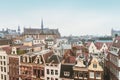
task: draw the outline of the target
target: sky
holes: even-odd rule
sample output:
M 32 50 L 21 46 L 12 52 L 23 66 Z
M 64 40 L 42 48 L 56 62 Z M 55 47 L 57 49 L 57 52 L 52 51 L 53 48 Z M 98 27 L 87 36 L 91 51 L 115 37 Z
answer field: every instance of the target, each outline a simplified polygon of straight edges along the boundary
M 20 26 L 22 32 L 24 27 L 27 28 L 42 28 L 40 27 L 41 21 L 42 18 L 44 23 L 44 28 L 56 29 L 60 29 L 59 30 L 62 36 L 67 36 L 72 35 L 76 36 L 85 35 L 110 35 L 111 31 L 112 28 L 116 30 L 120 30 L 120 0 L 0 0 L 0 29 L 1 31 L 3 27 L 4 28 L 17 29 L 18 26 Z

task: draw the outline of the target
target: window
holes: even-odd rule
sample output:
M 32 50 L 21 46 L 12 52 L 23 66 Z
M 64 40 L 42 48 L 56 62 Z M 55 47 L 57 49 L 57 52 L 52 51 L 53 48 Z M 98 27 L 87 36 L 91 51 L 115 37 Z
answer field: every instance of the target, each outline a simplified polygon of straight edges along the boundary
M 1 67 L 1 73 L 3 71 L 3 67 Z
M 2 59 L 2 56 L 0 56 L 0 59 Z
M 90 76 L 89 74 L 90 78 L 94 78 L 94 72 L 90 72 Z
M 83 74 L 83 72 L 78 72 L 78 76 L 81 77 L 83 77 L 84 72 Z
M 0 61 L 1 66 L 2 65 L 2 61 Z
M 58 78 L 55 78 L 55 80 L 58 80 Z
M 48 78 L 47 76 L 47 80 L 50 80 L 49 76 Z
M 64 71 L 64 76 L 70 76 L 70 72 L 66 71 Z
M 4 60 L 4 65 L 6 65 L 6 62 Z
M 3 79 L 3 74 L 1 74 L 1 79 Z
M 47 74 L 49 74 L 49 69 L 47 69 Z
M 97 64 L 93 64 L 93 68 L 97 68 Z
M 86 78 L 88 78 L 88 73 L 86 71 L 84 74 L 85 79 Z
M 51 80 L 54 80 L 53 76 L 52 78 L 51 76 Z
M 15 54 L 15 51 L 13 51 L 13 54 Z
M 5 59 L 5 56 L 2 57 Z
M 52 69 L 51 71 L 51 75 L 54 75 L 54 71 Z
M 96 72 L 96 74 L 95 74 L 97 79 L 99 79 L 101 77 L 100 72 Z
M 4 80 L 6 80 L 6 75 L 4 75 Z
M 55 70 L 55 75 L 58 75 L 58 70 Z
M 6 67 L 4 67 L 4 72 L 6 72 Z

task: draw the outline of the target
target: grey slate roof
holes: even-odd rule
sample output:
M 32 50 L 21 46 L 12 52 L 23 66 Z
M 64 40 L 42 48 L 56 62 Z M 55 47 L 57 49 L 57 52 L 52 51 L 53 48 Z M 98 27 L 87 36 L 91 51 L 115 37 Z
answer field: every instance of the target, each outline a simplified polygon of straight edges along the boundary
M 59 56 L 54 54 L 47 59 L 47 63 L 53 62 L 54 63 L 59 64 L 61 62 L 62 58 Z
M 59 29 L 43 29 L 43 32 L 42 29 L 29 28 L 24 28 L 24 34 L 51 34 L 60 35 L 59 31 L 57 30 Z

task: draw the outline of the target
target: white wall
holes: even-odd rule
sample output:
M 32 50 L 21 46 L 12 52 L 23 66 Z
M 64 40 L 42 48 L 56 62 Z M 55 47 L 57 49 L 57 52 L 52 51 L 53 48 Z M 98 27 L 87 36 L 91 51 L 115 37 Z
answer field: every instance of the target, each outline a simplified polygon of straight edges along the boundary
M 5 80 L 4 75 L 6 76 L 6 80 L 9 80 L 9 75 L 8 74 L 9 68 L 8 64 L 9 60 L 8 61 L 8 56 L 5 51 L 0 50 L 0 80 Z M 4 66 L 6 68 L 6 72 L 4 72 Z M 3 74 L 3 79 L 1 79 L 1 74 Z M 3 71 L 1 71 L 1 67 L 3 67 Z M 2 61 L 2 66 L 1 64 Z M 5 61 L 5 66 L 4 64 Z M 5 60 L 4 58 L 5 56 Z M 1 57 L 2 57 L 2 58 L 1 59 Z
M 61 62 L 60 64 L 57 65 L 59 66 L 50 66 L 46 65 L 45 68 L 45 80 L 47 80 L 47 76 L 48 77 L 50 78 L 49 80 L 51 80 L 51 76 L 53 78 L 55 79 L 53 80 L 55 80 L 56 77 L 58 80 L 62 80 L 60 78 L 60 72 L 61 68 L 60 70 L 61 66 Z M 58 75 L 55 75 L 55 69 L 56 70 L 58 70 Z M 51 75 L 51 70 L 53 70 L 54 71 L 54 75 Z M 47 74 L 47 69 L 49 69 L 49 74 Z
M 98 53 L 98 51 L 96 47 L 93 42 L 92 42 L 89 47 L 89 53 Z
M 108 49 L 107 45 L 105 43 L 102 45 L 102 49 L 101 47 L 100 51 L 101 53 L 104 49 L 104 51 Z
M 118 59 L 118 67 L 120 67 L 120 59 Z

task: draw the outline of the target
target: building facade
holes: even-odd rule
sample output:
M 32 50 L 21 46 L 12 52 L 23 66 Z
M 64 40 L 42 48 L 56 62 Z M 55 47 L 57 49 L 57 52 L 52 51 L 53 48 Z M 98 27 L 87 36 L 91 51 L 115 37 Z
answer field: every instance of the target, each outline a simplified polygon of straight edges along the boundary
M 4 47 L 0 48 L 0 80 L 9 80 L 9 74 L 8 76 L 9 70 L 9 66 L 8 63 L 9 65 L 9 61 L 8 57 L 9 51 L 8 52 L 9 48 L 7 47 L 2 48 Z
M 106 69 L 105 73 L 105 77 L 106 76 L 110 77 L 110 80 L 120 80 L 120 36 L 118 36 L 118 38 L 117 36 L 113 42 L 112 46 L 110 48 L 106 59 L 105 60 L 105 71 Z

